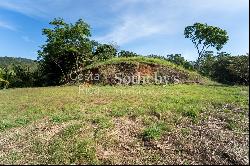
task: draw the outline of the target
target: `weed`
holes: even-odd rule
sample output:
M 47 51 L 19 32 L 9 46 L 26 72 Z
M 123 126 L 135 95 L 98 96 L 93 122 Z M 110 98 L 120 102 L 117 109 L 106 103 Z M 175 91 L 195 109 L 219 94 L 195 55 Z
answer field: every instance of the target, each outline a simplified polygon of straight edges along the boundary
M 181 132 L 183 136 L 188 136 L 190 134 L 191 130 L 192 129 L 187 128 L 183 128 L 182 127 Z
M 233 130 L 237 129 L 237 123 L 233 120 L 232 119 L 228 119 L 227 121 L 227 125 L 226 126 L 229 130 Z
M 164 132 L 169 131 L 170 131 L 169 125 L 168 127 L 164 122 L 159 122 L 157 123 L 156 123 L 150 126 L 145 129 L 144 130 L 142 135 L 144 140 L 152 140 L 150 139 L 156 140 L 160 138 Z

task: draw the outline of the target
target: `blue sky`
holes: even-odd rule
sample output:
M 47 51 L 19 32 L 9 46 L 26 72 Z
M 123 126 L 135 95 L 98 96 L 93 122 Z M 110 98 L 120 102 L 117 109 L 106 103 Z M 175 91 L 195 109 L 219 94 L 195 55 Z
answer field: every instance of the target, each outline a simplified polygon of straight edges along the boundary
M 41 33 L 41 29 L 45 27 L 49 27 L 48 23 L 55 17 L 62 17 L 68 22 L 74 22 L 81 17 L 92 27 L 92 36 L 91 38 L 103 43 L 117 43 L 121 49 L 129 50 L 143 55 L 154 54 L 166 55 L 173 53 L 181 53 L 187 60 L 194 60 L 197 56 L 196 50 L 190 40 L 184 38 L 183 32 L 185 27 L 196 22 L 208 23 L 210 25 L 218 26 L 228 31 L 230 39 L 222 50 L 231 53 L 235 55 L 249 53 L 249 0 L 0 0 L 0 56 L 7 56 L 22 57 L 36 59 L 36 52 L 45 40 Z

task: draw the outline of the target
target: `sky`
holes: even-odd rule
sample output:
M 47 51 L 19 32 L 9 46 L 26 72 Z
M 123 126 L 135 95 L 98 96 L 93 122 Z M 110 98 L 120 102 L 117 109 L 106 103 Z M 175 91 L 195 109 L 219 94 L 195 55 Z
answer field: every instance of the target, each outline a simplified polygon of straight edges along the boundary
M 206 23 L 210 25 L 217 26 L 227 31 L 229 36 L 229 42 L 220 50 L 236 55 L 245 54 L 249 52 L 249 0 L 0 0 L 0 56 L 22 57 L 33 59 L 37 59 L 37 52 L 44 43 L 46 39 L 42 34 L 42 28 L 50 27 L 49 23 L 53 18 L 62 17 L 67 22 L 73 23 L 81 18 L 90 25 L 92 34 L 91 39 L 96 40 L 101 43 L 116 43 L 120 49 L 131 51 L 145 55 L 154 54 L 163 55 L 163 56 L 174 53 L 182 54 L 187 60 L 195 60 L 197 57 L 197 53 L 191 41 L 184 37 L 184 28 L 189 25 L 193 25 L 195 22 Z M 216 51 L 212 49 L 208 50 Z

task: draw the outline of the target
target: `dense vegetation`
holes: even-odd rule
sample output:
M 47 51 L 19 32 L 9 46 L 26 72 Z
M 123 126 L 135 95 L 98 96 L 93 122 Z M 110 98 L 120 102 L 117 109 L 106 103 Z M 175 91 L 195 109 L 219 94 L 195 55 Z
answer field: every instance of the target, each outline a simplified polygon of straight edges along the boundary
M 80 19 L 74 24 L 67 24 L 61 17 L 50 22 L 53 28 L 44 28 L 42 31 L 47 39 L 45 43 L 38 52 L 38 62 L 20 58 L 10 58 L 4 57 L 0 59 L 0 88 L 17 87 L 47 86 L 64 84 L 70 82 L 69 75 L 73 71 L 81 71 L 90 65 L 99 63 L 114 58 L 126 58 L 143 56 L 130 51 L 123 50 L 119 51 L 116 45 L 110 44 L 101 44 L 90 39 L 91 34 L 90 27 L 87 23 Z M 222 83 L 229 84 L 249 84 L 249 55 L 233 56 L 229 54 L 221 53 L 214 55 L 206 49 L 213 47 L 220 51 L 225 44 L 226 44 L 229 38 L 225 30 L 205 24 L 195 23 L 194 25 L 186 27 L 184 33 L 185 37 L 191 39 L 195 46 L 198 52 L 198 57 L 196 62 L 190 62 L 186 60 L 179 54 L 171 54 L 166 56 L 160 55 L 148 55 L 143 57 L 146 57 L 159 59 L 163 62 L 167 61 L 182 67 L 186 69 L 198 72 L 205 76 Z
M 35 86 L 36 84 L 37 76 L 36 76 L 38 69 L 38 64 L 36 61 L 24 58 L 3 57 L 2 57 L 0 57 L 0 88 L 2 87 L 6 88 L 9 87 L 28 87 Z
M 231 56 L 227 54 L 223 53 L 217 54 L 219 55 L 214 55 L 210 52 L 207 52 L 204 56 L 201 61 L 200 70 L 199 70 L 203 75 L 208 76 L 217 81 L 226 84 L 240 84 L 249 85 L 249 55 Z
M 30 70 L 35 70 L 37 66 L 37 62 L 36 61 L 25 58 L 22 58 L 18 57 L 20 58 L 6 57 L 0 57 L 0 68 L 7 68 L 12 65 L 15 65 L 26 66 L 30 68 Z

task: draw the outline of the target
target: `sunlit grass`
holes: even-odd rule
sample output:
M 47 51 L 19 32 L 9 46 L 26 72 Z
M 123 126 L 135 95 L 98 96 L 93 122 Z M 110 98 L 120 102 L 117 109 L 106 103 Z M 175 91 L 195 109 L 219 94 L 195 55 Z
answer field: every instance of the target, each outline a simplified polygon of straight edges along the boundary
M 158 140 L 165 134 L 176 130 L 176 126 L 181 123 L 181 119 L 186 119 L 195 124 L 202 118 L 201 114 L 210 112 L 213 114 L 221 113 L 218 116 L 225 119 L 226 127 L 230 130 L 234 130 L 238 132 L 245 132 L 240 123 L 239 118 L 245 118 L 246 111 L 248 111 L 248 87 L 239 86 L 199 85 L 177 85 L 161 86 L 152 85 L 148 86 L 94 86 L 84 89 L 79 92 L 79 88 L 75 86 L 35 88 L 9 89 L 0 91 L 0 140 L 9 132 L 18 131 L 19 134 L 13 136 L 13 139 L 20 140 L 24 139 L 23 144 L 28 141 L 27 149 L 18 150 L 13 149 L 4 155 L 0 156 L 0 163 L 34 163 L 57 164 L 92 164 L 103 163 L 98 158 L 98 146 L 117 146 L 115 140 L 109 139 L 110 135 L 117 126 L 117 119 L 129 118 L 133 122 L 141 121 L 136 138 L 144 140 Z M 238 115 L 227 109 L 228 105 L 244 111 Z M 190 131 L 189 127 L 180 131 L 184 135 L 188 135 Z M 44 133 L 49 135 L 42 137 L 38 134 L 39 130 L 44 136 Z M 22 135 L 22 132 L 28 132 Z M 27 153 L 31 153 L 27 157 Z M 32 161 L 29 157 L 33 157 Z

